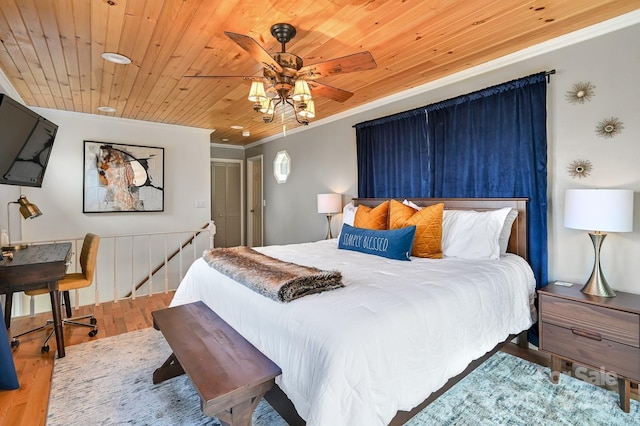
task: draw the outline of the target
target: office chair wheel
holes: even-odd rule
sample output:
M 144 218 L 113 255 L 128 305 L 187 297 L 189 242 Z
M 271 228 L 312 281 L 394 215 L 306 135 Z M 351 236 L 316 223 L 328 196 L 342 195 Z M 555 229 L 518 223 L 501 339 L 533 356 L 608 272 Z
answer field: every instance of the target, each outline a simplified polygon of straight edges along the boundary
M 95 330 L 91 330 L 88 334 L 89 337 L 93 337 L 97 335 L 98 331 L 97 329 L 93 329 Z
M 90 324 L 92 325 L 96 325 L 97 323 L 97 322 L 96 318 L 91 318 L 90 320 Z
M 41 353 L 48 353 L 50 348 L 49 349 L 49 345 L 45 345 L 41 347 Z
M 13 347 L 11 348 L 18 347 L 20 343 L 19 340 L 15 339 L 14 338 L 11 342 L 11 347 Z

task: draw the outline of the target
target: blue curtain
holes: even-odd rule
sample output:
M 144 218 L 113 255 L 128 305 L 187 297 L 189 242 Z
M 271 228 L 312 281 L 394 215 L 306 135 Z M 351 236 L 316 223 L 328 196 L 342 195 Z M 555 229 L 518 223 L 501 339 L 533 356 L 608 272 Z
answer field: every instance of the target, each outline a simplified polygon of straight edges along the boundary
M 539 287 L 547 285 L 547 203 L 546 78 L 544 72 L 403 113 L 356 125 L 358 174 L 358 196 L 366 197 L 529 197 L 528 212 L 529 259 Z
M 421 197 L 428 188 L 431 171 L 431 166 L 428 159 L 428 146 L 425 142 L 427 138 L 427 116 L 425 110 L 414 110 L 391 117 L 357 125 L 358 191 L 359 195 L 365 197 L 373 196 L 390 198 L 399 196 L 408 197 Z

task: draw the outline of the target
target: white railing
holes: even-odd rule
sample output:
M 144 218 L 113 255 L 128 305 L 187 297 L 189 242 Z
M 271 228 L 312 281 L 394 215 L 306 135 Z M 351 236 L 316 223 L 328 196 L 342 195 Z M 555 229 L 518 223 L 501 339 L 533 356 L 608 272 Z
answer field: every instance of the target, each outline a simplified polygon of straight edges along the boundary
M 211 222 L 201 229 L 133 234 L 101 235 L 94 280 L 91 287 L 74 291 L 73 307 L 93 304 L 97 306 L 104 302 L 111 301 L 115 303 L 124 299 L 133 299 L 142 294 L 149 295 L 168 292 L 175 289 L 182 280 L 191 263 L 200 257 L 205 249 L 214 247 L 215 224 Z M 18 292 L 14 297 L 12 316 L 19 316 L 38 312 L 45 312 L 51 310 L 49 297 L 30 297 Z M 67 273 L 80 272 L 79 258 L 84 236 L 67 239 L 32 241 L 28 244 L 72 242 L 72 254 Z

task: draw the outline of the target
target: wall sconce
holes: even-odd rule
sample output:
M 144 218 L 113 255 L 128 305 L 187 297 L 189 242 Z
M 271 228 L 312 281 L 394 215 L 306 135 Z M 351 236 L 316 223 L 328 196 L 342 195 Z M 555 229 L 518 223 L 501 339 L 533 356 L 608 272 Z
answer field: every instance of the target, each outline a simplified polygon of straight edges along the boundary
M 342 195 L 335 193 L 331 193 L 327 194 L 317 194 L 317 209 L 318 213 L 326 214 L 328 222 L 328 233 L 325 239 L 329 239 L 333 238 L 331 230 L 331 218 L 333 214 L 338 213 L 342 210 Z
M 581 290 L 585 294 L 602 297 L 615 297 L 615 293 L 609 286 L 600 266 L 600 252 L 601 246 L 607 234 L 602 232 L 631 232 L 633 228 L 633 212 L 634 194 L 633 190 L 615 189 L 570 189 L 565 192 L 564 226 L 568 228 L 595 231 L 589 233 L 594 248 L 595 256 L 593 269 L 590 277 Z
M 22 194 L 18 200 L 7 203 L 7 231 L 8 245 L 1 248 L 6 251 L 11 251 L 26 248 L 26 245 L 17 245 L 13 246 L 11 245 L 10 228 L 11 221 L 10 220 L 10 208 L 11 204 L 20 204 L 19 210 L 24 219 L 32 219 L 42 215 L 42 213 L 36 205 L 28 201 L 28 199 Z

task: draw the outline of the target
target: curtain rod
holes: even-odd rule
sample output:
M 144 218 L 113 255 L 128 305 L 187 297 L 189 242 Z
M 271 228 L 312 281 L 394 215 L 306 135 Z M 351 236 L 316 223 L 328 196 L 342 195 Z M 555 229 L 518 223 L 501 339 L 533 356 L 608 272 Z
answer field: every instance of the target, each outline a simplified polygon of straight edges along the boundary
M 552 74 L 556 74 L 556 70 L 554 69 L 553 69 L 549 71 L 544 72 L 547 79 L 547 83 L 550 83 L 550 79 Z
M 398 113 L 389 115 L 388 116 L 374 119 L 365 121 L 361 123 L 359 123 L 352 125 L 352 128 L 356 128 L 358 125 L 375 121 L 388 117 L 396 116 L 400 114 L 402 114 L 408 112 L 408 111 Z M 551 70 L 543 72 L 545 76 L 548 84 L 550 83 L 550 79 L 552 74 L 556 74 L 556 69 Z M 540 72 L 531 75 L 538 75 L 542 73 L 541 70 Z M 420 108 L 415 108 L 417 109 L 424 108 L 422 107 L 418 107 Z M 518 80 L 520 79 L 514 79 L 516 80 L 511 80 L 513 81 Z M 527 78 L 525 77 L 520 77 L 523 78 Z M 411 111 L 413 110 L 408 110 Z

